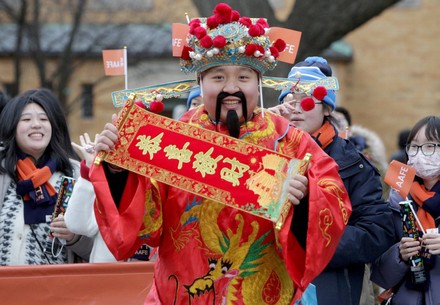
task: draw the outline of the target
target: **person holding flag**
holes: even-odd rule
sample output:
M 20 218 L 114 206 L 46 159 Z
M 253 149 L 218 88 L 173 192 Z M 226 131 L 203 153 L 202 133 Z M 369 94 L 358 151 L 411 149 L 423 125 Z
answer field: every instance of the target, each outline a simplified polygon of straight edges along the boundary
M 264 73 L 274 68 L 286 45 L 282 40 L 271 41 L 266 35 L 270 29 L 265 18 L 253 19 L 241 16 L 227 4 L 221 3 L 215 7 L 213 15 L 207 18 L 196 18 L 189 22 L 189 37 L 181 55 L 181 67 L 184 72 L 196 72 L 203 98 L 202 105 L 185 113 L 180 120 L 195 126 L 255 144 L 296 159 L 303 159 L 308 153 L 312 156 L 305 173 L 288 177 L 288 200 L 292 206 L 283 225 L 278 229 L 272 221 L 191 193 L 173 185 L 167 185 L 156 180 L 117 168 L 106 162 L 92 166 L 88 179 L 93 183 L 96 195 L 95 210 L 98 224 L 104 240 L 117 259 L 128 258 L 142 241 L 158 249 L 154 281 L 145 304 L 293 304 L 300 300 L 303 292 L 314 277 L 320 273 L 333 255 L 351 212 L 351 207 L 346 190 L 339 176 L 336 163 L 321 150 L 308 134 L 296 128 L 283 118 L 256 107 L 261 94 L 261 80 Z M 108 123 L 99 136 L 95 146 L 96 152 L 110 152 L 119 141 L 119 132 L 115 125 Z M 211 166 L 208 157 L 200 166 Z
M 371 280 L 387 290 L 386 304 L 413 305 L 430 305 L 439 304 L 440 296 L 440 290 L 437 288 L 440 282 L 440 262 L 436 261 L 440 252 L 440 235 L 438 231 L 440 221 L 440 116 L 427 116 L 418 121 L 411 130 L 407 141 L 406 150 L 408 157 L 408 166 L 394 160 L 391 164 L 385 180 L 393 188 L 390 195 L 389 203 L 394 212 L 394 219 L 396 230 L 396 238 L 395 243 L 373 264 Z M 396 175 L 388 174 L 395 168 Z M 415 172 L 411 177 L 411 171 Z

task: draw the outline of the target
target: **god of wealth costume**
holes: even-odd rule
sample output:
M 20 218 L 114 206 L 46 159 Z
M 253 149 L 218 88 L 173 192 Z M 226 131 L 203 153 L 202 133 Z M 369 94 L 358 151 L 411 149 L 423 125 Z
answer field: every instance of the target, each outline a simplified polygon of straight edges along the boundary
M 95 212 L 101 233 L 109 248 L 118 260 L 128 257 L 144 242 L 153 247 L 158 247 L 158 256 L 155 268 L 155 279 L 145 304 L 293 304 L 316 275 L 320 273 L 333 255 L 351 212 L 351 208 L 346 191 L 339 176 L 336 163 L 321 150 L 309 135 L 293 127 L 285 119 L 268 112 L 262 113 L 258 107 L 253 112 L 248 121 L 241 125 L 239 137 L 243 140 L 283 154 L 293 158 L 302 159 L 308 152 L 313 156 L 306 174 L 309 180 L 309 193 L 290 213 L 281 230 L 276 232 L 272 221 L 242 211 L 130 172 L 124 182 L 109 185 L 104 166 L 93 166 L 89 177 L 94 184 L 96 195 Z M 229 132 L 223 124 L 214 124 L 203 105 L 186 113 L 181 120 L 192 125 L 224 134 Z M 243 58 L 231 64 L 245 63 L 260 72 L 264 71 L 262 66 L 273 65 L 268 56 L 262 59 L 252 55 L 240 54 Z M 224 20 L 214 30 L 232 24 L 242 27 L 237 17 Z M 214 11 L 214 16 L 224 17 L 229 6 L 220 3 Z M 111 195 L 117 187 L 124 188 L 120 202 L 115 203 Z M 217 59 L 216 65 L 231 63 L 229 57 L 224 54 L 219 58 L 207 61 L 207 65 Z M 223 51 L 231 51 L 232 37 L 227 43 Z M 235 36 L 234 44 L 246 44 Z M 188 69 L 192 59 L 183 59 Z M 237 11 L 229 11 L 229 15 L 236 16 Z M 193 38 L 190 43 L 197 43 L 199 38 Z

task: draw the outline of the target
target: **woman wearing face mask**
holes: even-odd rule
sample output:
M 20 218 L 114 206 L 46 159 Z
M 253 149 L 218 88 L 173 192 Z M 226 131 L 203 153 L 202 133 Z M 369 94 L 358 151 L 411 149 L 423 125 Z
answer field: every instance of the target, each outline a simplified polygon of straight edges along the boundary
M 389 199 L 390 205 L 393 210 L 396 230 L 396 243 L 376 261 L 373 267 L 372 280 L 386 289 L 392 288 L 394 294 L 388 304 L 410 305 L 425 305 L 440 304 L 440 289 L 434 288 L 440 284 L 440 264 L 436 262 L 437 256 L 440 252 L 440 236 L 438 229 L 440 222 L 440 116 L 427 116 L 415 124 L 410 133 L 407 141 L 406 150 L 408 157 L 408 164 L 416 169 L 416 177 L 411 187 L 408 199 L 412 201 L 412 206 L 426 234 L 419 232 L 420 239 L 416 240 L 411 237 L 403 237 L 402 222 L 400 215 L 399 202 L 405 200 L 396 191 L 392 191 Z M 423 255 L 424 272 L 418 274 L 423 276 L 424 280 L 414 281 L 411 277 L 411 262 L 410 258 L 419 254 Z

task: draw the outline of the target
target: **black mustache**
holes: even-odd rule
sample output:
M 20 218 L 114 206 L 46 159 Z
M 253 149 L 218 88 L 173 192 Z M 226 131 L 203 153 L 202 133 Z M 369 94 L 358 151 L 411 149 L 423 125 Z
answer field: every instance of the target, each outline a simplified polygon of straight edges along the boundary
M 218 123 L 220 119 L 221 106 L 222 100 L 230 96 L 237 97 L 240 99 L 242 106 L 242 110 L 245 121 L 247 118 L 247 101 L 245 96 L 243 92 L 242 91 L 238 91 L 234 93 L 230 93 L 224 92 L 223 91 L 218 94 L 217 98 L 215 120 Z

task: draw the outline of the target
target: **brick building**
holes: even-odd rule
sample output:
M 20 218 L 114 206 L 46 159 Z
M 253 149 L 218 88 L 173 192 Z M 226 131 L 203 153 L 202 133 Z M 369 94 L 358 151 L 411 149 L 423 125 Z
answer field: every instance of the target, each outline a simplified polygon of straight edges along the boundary
M 440 0 L 409 0 L 406 4 L 391 8 L 346 36 L 344 40 L 351 48 L 351 61 L 331 61 L 335 74 L 339 79 L 341 89 L 338 94 L 338 103 L 350 110 L 354 123 L 370 128 L 381 136 L 389 154 L 396 148 L 397 134 L 403 128 L 411 127 L 417 120 L 426 115 L 433 114 L 440 115 L 440 26 L 436 20 L 440 14 Z M 68 118 L 72 138 L 77 141 L 79 134 L 86 131 L 92 134 L 99 132 L 115 111 L 111 102 L 111 92 L 124 88 L 124 77 L 105 77 L 100 52 L 101 47 L 82 58 L 74 72 L 67 94 L 70 101 L 73 106 Z M 133 40 L 127 45 L 129 66 L 128 87 L 133 88 L 189 78 L 179 71 L 178 60 L 171 57 L 170 48 L 147 39 L 152 35 L 170 35 L 170 30 L 165 26 Z M 128 20 L 142 29 L 142 22 L 148 19 L 149 24 L 167 22 L 185 22 L 184 11 L 191 16 L 198 15 L 191 1 L 138 1 L 127 1 L 127 8 L 122 13 L 115 9 L 111 14 L 111 22 L 120 22 Z M 13 81 L 13 64 L 10 51 L 12 42 L 7 40 L 4 24 L 0 24 L 0 75 L 0 90 L 4 88 Z M 92 1 L 85 17 L 86 23 L 91 21 L 104 25 L 109 22 L 108 10 L 104 14 L 99 5 L 105 2 L 106 9 L 112 9 L 111 4 L 119 1 Z M 36 70 L 32 61 L 27 59 L 20 92 L 38 86 Z M 140 55 L 142 47 L 159 53 L 150 53 L 146 58 Z M 172 109 L 179 101 L 167 103 L 167 115 L 171 114 Z M 124 37 L 118 47 L 122 47 L 129 37 Z M 174 10 L 163 9 L 172 5 Z M 93 33 L 93 29 L 89 27 L 89 34 Z M 53 64 L 49 64 L 49 74 Z

